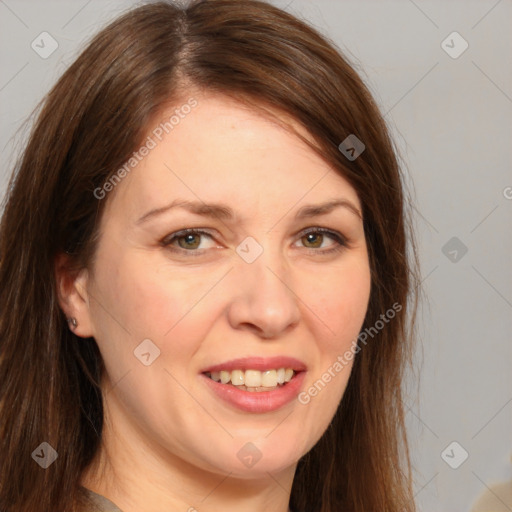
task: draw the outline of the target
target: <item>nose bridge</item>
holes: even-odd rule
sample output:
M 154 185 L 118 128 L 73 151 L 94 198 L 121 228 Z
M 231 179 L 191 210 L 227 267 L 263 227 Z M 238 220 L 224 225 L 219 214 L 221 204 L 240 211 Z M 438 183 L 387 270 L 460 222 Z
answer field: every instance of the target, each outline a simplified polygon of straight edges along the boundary
M 235 273 L 238 289 L 230 309 L 232 322 L 238 326 L 242 325 L 249 325 L 265 337 L 275 337 L 299 320 L 299 310 L 296 296 L 293 292 L 293 285 L 290 281 L 291 273 L 280 244 L 275 243 L 275 237 L 268 235 L 261 236 L 259 241 L 252 237 L 248 237 L 241 242 L 237 248 L 237 252 L 239 259 Z
M 251 236 L 246 237 L 239 245 L 236 250 L 241 261 L 238 262 L 241 270 L 241 277 L 254 281 L 254 286 L 260 287 L 264 292 L 268 287 L 268 291 L 283 293 L 282 287 L 286 288 L 285 284 L 287 276 L 290 274 L 285 255 L 278 241 L 277 236 L 269 233 L 262 234 L 257 239 Z

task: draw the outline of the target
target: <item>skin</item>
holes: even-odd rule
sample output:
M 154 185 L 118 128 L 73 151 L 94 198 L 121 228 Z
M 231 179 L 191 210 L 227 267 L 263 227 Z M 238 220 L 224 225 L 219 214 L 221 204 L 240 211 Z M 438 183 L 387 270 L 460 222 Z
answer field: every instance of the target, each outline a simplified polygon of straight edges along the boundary
M 306 406 L 295 400 L 276 411 L 262 414 L 243 412 L 217 398 L 205 384 L 199 372 L 207 366 L 240 357 L 288 355 L 302 360 L 308 367 L 302 390 L 307 390 L 349 348 L 362 327 L 370 292 L 370 272 L 362 219 L 347 207 L 339 207 L 327 214 L 295 221 L 294 214 L 302 206 L 342 197 L 360 211 L 361 205 L 354 188 L 304 143 L 277 124 L 225 96 L 196 93 L 198 104 L 103 200 L 109 201 L 100 225 L 100 238 L 93 265 L 77 274 L 68 274 L 63 257 L 56 264 L 61 306 L 67 316 L 77 318 L 76 335 L 96 339 L 107 369 L 101 382 L 106 412 L 101 451 L 84 474 L 81 484 L 113 500 L 124 512 L 155 511 L 257 512 L 264 510 L 286 512 L 297 460 L 312 448 L 329 425 L 345 389 L 353 363 L 348 364 Z M 234 221 L 199 216 L 178 207 L 138 223 L 143 215 L 176 199 L 226 203 L 238 216 Z M 213 235 L 173 241 L 174 252 L 160 243 L 165 237 L 184 228 L 203 228 Z M 254 238 L 264 251 L 253 263 L 246 263 L 235 250 L 248 235 Z M 146 367 L 133 354 L 143 339 L 150 339 L 160 349 L 160 356 Z M 329 235 L 304 236 L 303 229 L 320 226 L 340 233 L 348 242 L 339 252 L 321 253 L 339 245 Z M 263 456 L 252 468 L 244 467 L 236 454 L 248 441 L 257 446 Z

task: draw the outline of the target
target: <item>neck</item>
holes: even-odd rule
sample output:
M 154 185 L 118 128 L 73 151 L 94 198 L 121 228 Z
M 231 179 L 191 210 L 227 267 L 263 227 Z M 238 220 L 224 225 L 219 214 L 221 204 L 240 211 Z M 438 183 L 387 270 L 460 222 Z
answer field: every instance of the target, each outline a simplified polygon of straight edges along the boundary
M 113 431 L 106 414 L 103 431 L 101 446 L 91 465 L 84 471 L 80 484 L 112 501 L 124 512 L 138 512 L 142 510 L 161 512 L 172 510 L 195 512 L 206 509 L 210 512 L 259 512 L 269 510 L 273 512 L 289 512 L 288 504 L 296 465 L 279 472 L 263 474 L 254 479 L 236 478 L 230 473 L 203 469 L 189 463 L 174 454 L 167 452 L 160 446 L 150 446 L 141 438 L 139 434 L 126 425 Z

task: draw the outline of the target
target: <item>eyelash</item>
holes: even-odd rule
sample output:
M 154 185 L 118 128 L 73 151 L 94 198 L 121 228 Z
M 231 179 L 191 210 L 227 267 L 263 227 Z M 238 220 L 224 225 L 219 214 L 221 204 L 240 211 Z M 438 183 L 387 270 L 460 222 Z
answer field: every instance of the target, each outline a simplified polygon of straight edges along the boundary
M 178 239 L 190 234 L 194 234 L 203 235 L 213 239 L 213 235 L 209 232 L 201 229 L 189 228 L 178 231 L 167 236 L 160 242 L 162 246 L 176 253 L 185 254 L 193 257 L 202 255 L 203 253 L 209 249 L 194 249 L 188 250 L 180 248 L 172 247 L 171 244 Z M 325 250 L 309 248 L 305 248 L 309 252 L 318 255 L 319 253 L 323 255 L 330 254 L 343 251 L 348 245 L 347 240 L 340 234 L 334 231 L 325 228 L 317 227 L 310 228 L 307 228 L 299 233 L 299 239 L 311 233 L 319 233 L 327 235 L 336 242 L 334 247 Z

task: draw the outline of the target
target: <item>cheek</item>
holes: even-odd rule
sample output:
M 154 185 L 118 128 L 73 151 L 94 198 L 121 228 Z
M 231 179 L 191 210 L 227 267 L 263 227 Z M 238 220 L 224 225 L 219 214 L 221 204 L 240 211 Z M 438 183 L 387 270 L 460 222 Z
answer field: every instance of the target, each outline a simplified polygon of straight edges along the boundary
M 147 254 L 133 255 L 118 259 L 102 266 L 102 272 L 97 276 L 102 299 L 109 314 L 105 315 L 99 311 L 101 317 L 115 329 L 122 327 L 125 335 L 128 331 L 132 340 L 151 338 L 162 342 L 181 326 L 186 320 L 187 315 L 196 307 L 211 286 L 210 279 L 199 279 L 191 273 L 183 272 L 160 261 L 148 261 Z
M 91 310 L 95 331 L 95 337 L 105 362 L 109 378 L 113 383 L 122 379 L 128 386 L 128 381 L 135 385 L 129 394 L 135 402 L 139 399 L 136 390 L 144 389 L 152 404 L 158 399 L 160 391 L 170 385 L 168 374 L 162 371 L 163 367 L 174 373 L 181 374 L 205 335 L 204 331 L 209 323 L 209 312 L 200 307 L 201 300 L 211 286 L 208 279 L 193 282 L 182 275 L 178 276 L 176 270 L 149 264 L 142 258 L 127 257 L 107 262 L 103 259 L 101 271 L 95 274 L 95 288 L 92 293 L 97 300 L 91 300 Z M 149 367 L 144 365 L 143 355 L 149 352 L 154 361 Z M 203 316 L 199 322 L 194 314 L 196 310 L 201 310 Z M 130 379 L 123 379 L 129 373 Z
M 317 280 L 317 293 L 310 293 L 311 300 L 308 305 L 316 314 L 309 317 L 313 323 L 316 343 L 316 358 L 306 382 L 304 390 L 298 397 L 298 403 L 316 419 L 313 423 L 304 422 L 303 427 L 306 438 L 315 442 L 322 434 L 334 415 L 346 388 L 356 355 L 353 350 L 366 314 L 370 293 L 371 280 L 369 267 L 366 258 L 358 258 L 344 260 L 343 267 L 329 270 Z
M 344 346 L 348 346 L 358 335 L 366 314 L 370 294 L 371 280 L 369 267 L 366 259 L 355 260 L 343 268 L 331 272 L 318 282 L 317 288 L 318 292 L 310 295 L 312 296 L 312 308 L 327 327 L 328 336 L 322 337 L 325 344 L 333 350 L 339 350 Z

